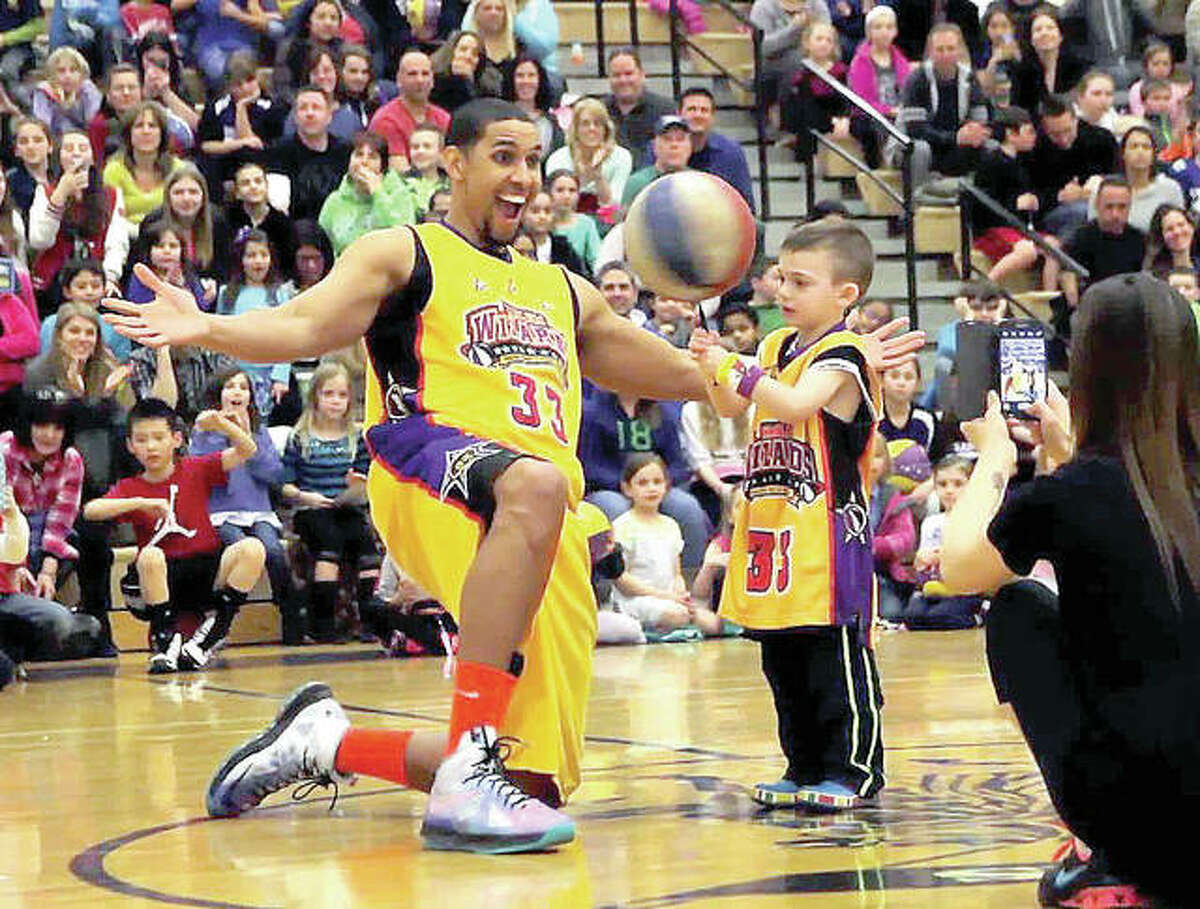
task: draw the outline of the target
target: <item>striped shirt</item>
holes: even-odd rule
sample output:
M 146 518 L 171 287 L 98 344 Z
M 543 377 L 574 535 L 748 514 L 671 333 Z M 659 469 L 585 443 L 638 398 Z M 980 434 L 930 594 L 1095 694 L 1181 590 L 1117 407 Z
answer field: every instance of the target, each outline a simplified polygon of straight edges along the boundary
M 334 499 L 348 487 L 346 473 L 351 470 L 365 475 L 369 467 L 370 455 L 361 433 L 356 432 L 337 439 L 327 440 L 310 436 L 305 443 L 293 432 L 289 437 L 283 456 L 283 483 L 295 485 L 303 491 L 317 492 Z

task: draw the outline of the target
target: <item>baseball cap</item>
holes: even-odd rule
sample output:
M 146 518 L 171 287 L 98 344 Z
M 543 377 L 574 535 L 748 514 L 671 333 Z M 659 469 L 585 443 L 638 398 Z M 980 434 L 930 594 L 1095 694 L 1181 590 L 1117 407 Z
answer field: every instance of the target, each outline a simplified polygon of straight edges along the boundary
M 666 115 L 659 118 L 655 131 L 656 135 L 660 135 L 674 128 L 679 128 L 690 132 L 690 128 L 686 120 L 682 117 L 678 115 Z

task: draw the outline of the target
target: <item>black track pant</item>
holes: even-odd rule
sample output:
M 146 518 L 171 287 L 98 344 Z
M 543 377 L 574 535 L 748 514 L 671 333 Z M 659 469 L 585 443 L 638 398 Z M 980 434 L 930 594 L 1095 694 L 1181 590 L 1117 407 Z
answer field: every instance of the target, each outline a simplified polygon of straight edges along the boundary
M 882 695 L 872 650 L 858 643 L 856 629 L 831 627 L 756 634 L 762 649 L 762 668 L 773 692 L 781 746 L 788 763 L 785 778 L 802 785 L 831 781 L 843 783 L 865 797 L 873 796 L 884 784 L 881 721 Z

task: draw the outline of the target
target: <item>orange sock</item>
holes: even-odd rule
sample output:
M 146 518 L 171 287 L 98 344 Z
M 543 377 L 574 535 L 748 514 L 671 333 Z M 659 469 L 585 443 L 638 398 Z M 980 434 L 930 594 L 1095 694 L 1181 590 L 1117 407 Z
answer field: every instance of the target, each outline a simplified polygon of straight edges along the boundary
M 454 695 L 451 708 L 449 736 L 446 754 L 452 753 L 457 747 L 460 738 L 465 731 L 480 726 L 499 727 L 505 717 L 517 679 L 514 675 L 486 664 L 460 660 L 457 665 Z
M 406 750 L 414 732 L 359 728 L 349 728 L 343 736 L 335 757 L 335 769 L 342 774 L 359 774 L 389 781 L 402 785 L 408 785 L 406 769 Z

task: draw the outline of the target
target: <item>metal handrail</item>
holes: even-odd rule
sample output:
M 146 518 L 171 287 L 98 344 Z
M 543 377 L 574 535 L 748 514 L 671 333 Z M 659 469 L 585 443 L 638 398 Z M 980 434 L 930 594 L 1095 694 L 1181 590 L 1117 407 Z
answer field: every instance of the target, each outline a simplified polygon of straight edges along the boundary
M 1052 323 L 1046 322 L 1036 313 L 1019 301 L 1015 296 L 1002 286 L 989 282 L 995 287 L 995 291 L 1007 301 L 1010 307 L 1019 311 L 1030 319 L 1041 323 L 1046 328 L 1045 337 L 1049 340 L 1057 336 L 1057 332 Z M 968 269 L 964 270 L 963 281 L 969 280 L 973 274 L 978 275 L 986 279 L 988 274 L 973 263 L 969 263 Z
M 758 150 L 757 154 L 759 166 L 759 199 L 761 207 L 761 220 L 770 218 L 770 183 L 767 150 L 767 127 L 766 112 L 759 100 L 762 96 L 763 72 L 762 49 L 762 31 L 726 0 L 710 0 L 729 13 L 739 22 L 749 29 L 752 44 L 754 112 Z M 668 20 L 673 93 L 677 103 L 682 93 L 679 48 L 681 37 L 678 26 L 679 18 L 677 0 L 669 0 L 668 11 Z M 683 38 L 687 45 L 728 78 L 744 89 L 751 88 L 745 82 L 689 39 Z
M 812 137 L 826 149 L 840 157 L 869 179 L 887 196 L 897 204 L 903 206 L 903 198 L 889 184 L 874 173 L 869 166 L 823 135 L 813 132 Z
M 885 187 L 888 197 L 900 204 L 903 211 L 906 289 L 908 315 L 911 326 L 916 327 L 918 323 L 915 235 L 912 166 L 912 156 L 915 146 L 914 141 L 900 130 L 863 98 L 806 58 L 802 63 L 806 70 L 839 95 L 898 144 L 902 154 L 901 170 L 902 180 L 902 193 L 899 198 L 889 187 Z M 809 130 L 809 135 L 814 141 L 803 145 L 808 152 L 805 177 L 807 209 L 811 212 L 815 203 L 815 144 L 824 140 L 815 130 Z M 875 182 L 882 184 L 868 166 L 839 148 L 833 148 L 859 172 L 865 174 Z M 834 147 L 826 142 L 823 147 Z
M 606 41 L 604 33 L 604 0 L 595 0 L 594 7 L 597 54 L 597 75 L 601 78 L 606 77 Z M 628 0 L 628 5 L 630 44 L 634 47 L 639 46 L 640 40 L 637 7 L 637 0 Z
M 1031 230 L 1018 218 L 990 195 L 967 181 L 960 180 L 960 207 L 962 230 L 961 237 L 964 281 L 970 276 L 970 206 L 962 203 L 966 201 L 963 196 L 969 195 L 981 204 L 1008 226 L 1020 232 L 1024 238 L 1034 243 L 1040 251 L 1053 258 L 1064 268 L 1077 274 L 1082 278 L 1086 279 L 1091 276 L 1089 270 L 1064 251 L 1049 244 L 1035 231 Z

